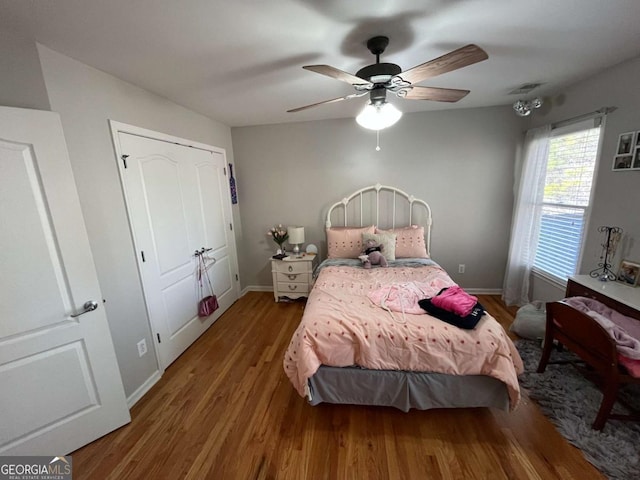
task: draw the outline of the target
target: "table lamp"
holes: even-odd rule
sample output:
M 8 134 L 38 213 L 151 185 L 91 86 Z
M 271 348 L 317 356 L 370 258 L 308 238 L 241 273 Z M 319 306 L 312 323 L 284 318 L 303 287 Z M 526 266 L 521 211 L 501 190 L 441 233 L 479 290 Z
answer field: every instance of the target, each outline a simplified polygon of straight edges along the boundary
M 288 240 L 289 244 L 294 245 L 293 252 L 296 256 L 299 256 L 300 250 L 300 245 L 304 243 L 305 239 L 304 232 L 304 227 L 300 226 L 291 226 L 287 228 L 288 236 Z

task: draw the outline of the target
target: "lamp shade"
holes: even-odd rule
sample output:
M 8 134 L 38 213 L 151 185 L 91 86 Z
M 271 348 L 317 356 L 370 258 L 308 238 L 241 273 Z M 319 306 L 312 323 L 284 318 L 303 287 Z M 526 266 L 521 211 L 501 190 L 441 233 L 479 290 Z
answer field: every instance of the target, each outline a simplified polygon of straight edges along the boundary
M 303 244 L 305 240 L 304 227 L 298 226 L 291 226 L 287 228 L 288 234 L 288 242 L 293 245 L 299 244 Z
M 365 128 L 373 130 L 380 130 L 391 126 L 397 122 L 401 118 L 402 114 L 394 105 L 385 102 L 379 105 L 367 104 L 360 114 L 355 118 L 358 124 Z

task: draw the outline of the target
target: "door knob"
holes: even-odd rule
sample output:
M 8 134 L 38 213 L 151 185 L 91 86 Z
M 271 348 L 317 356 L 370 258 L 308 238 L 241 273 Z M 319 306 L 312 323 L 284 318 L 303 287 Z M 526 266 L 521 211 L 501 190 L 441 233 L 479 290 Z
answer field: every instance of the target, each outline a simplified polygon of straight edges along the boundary
M 69 315 L 73 318 L 78 317 L 86 313 L 96 310 L 98 307 L 98 303 L 94 301 L 88 301 L 84 303 L 83 307 L 83 311 L 80 312 L 75 314 Z

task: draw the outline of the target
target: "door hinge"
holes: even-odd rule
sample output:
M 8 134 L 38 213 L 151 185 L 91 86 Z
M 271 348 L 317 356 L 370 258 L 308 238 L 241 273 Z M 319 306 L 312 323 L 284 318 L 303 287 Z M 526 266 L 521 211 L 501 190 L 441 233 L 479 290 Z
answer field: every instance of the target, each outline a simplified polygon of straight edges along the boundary
M 231 232 L 233 229 L 233 227 L 231 223 L 229 225 L 230 227 Z
M 127 158 L 130 156 L 128 155 L 124 154 L 120 156 L 123 162 L 124 168 L 126 169 L 128 168 L 127 163 Z
M 160 334 L 158 333 L 156 334 L 157 336 L 158 343 L 162 343 L 161 342 Z
M 225 176 L 227 175 L 226 171 L 226 167 L 223 167 L 223 171 Z
M 235 278 L 237 282 L 239 279 L 238 274 L 235 274 Z
M 141 257 L 143 262 L 146 262 L 145 255 L 144 256 L 144 251 L 139 252 L 141 253 Z

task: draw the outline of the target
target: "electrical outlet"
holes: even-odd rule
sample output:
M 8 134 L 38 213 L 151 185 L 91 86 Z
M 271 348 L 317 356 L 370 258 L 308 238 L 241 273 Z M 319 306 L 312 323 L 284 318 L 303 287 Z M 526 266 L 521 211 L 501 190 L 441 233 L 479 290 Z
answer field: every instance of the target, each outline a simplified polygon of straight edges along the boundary
M 458 273 L 463 274 L 465 273 L 465 264 L 459 264 Z
M 141 357 L 147 353 L 147 348 L 146 341 L 144 338 L 137 343 L 137 345 L 139 356 L 140 357 Z

